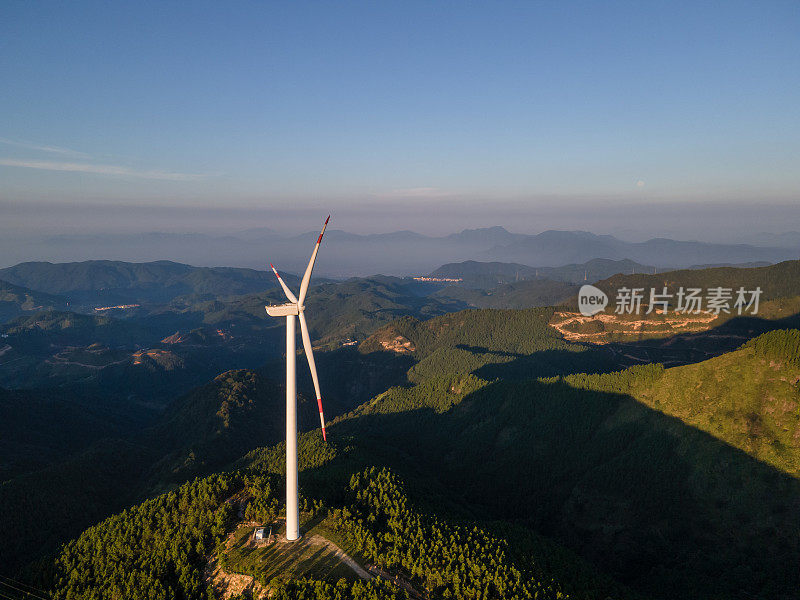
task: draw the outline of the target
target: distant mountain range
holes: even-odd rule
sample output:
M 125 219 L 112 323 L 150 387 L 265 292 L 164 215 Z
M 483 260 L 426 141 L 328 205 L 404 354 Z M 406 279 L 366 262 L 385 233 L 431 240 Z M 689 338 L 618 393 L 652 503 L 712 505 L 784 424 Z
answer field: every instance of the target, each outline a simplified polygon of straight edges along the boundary
M 716 244 L 658 238 L 636 243 L 626 242 L 612 236 L 580 231 L 546 231 L 535 235 L 512 233 L 500 226 L 466 230 L 442 237 L 432 237 L 409 231 L 363 235 L 332 229 L 326 235 L 325 250 L 319 257 L 318 274 L 340 278 L 375 274 L 416 275 L 427 273 L 443 264 L 468 260 L 509 262 L 544 267 L 583 263 L 593 259 L 628 260 L 661 268 L 682 268 L 704 264 L 763 262 L 772 263 L 796 258 L 800 249 L 792 232 L 779 236 L 755 236 L 755 241 L 769 244 Z M 302 273 L 318 232 L 310 232 L 300 235 L 284 235 L 267 228 L 256 228 L 231 235 L 151 233 L 119 235 L 61 236 L 0 240 L 0 254 L 7 265 L 22 261 L 82 261 L 101 258 L 142 262 L 160 261 L 167 258 L 183 263 L 212 266 L 233 265 L 264 270 L 270 262 L 284 270 Z
M 656 267 L 641 264 L 631 260 L 594 259 L 578 264 L 570 264 L 558 267 L 534 267 L 517 263 L 467 261 L 459 263 L 450 263 L 442 266 L 430 273 L 429 278 L 462 278 L 465 285 L 473 287 L 484 287 L 488 284 L 501 284 L 533 279 L 543 279 L 571 283 L 595 282 L 620 273 L 654 273 Z
M 643 242 L 629 243 L 607 235 L 597 235 L 586 232 L 547 231 L 540 234 L 507 244 L 494 246 L 485 253 L 488 257 L 495 260 L 550 266 L 567 263 L 578 263 L 597 258 L 620 260 L 627 259 L 660 267 L 684 267 L 696 264 L 723 263 L 738 263 L 759 261 L 776 262 L 794 257 L 798 252 L 783 248 L 768 248 L 739 244 L 733 245 L 704 243 L 693 241 L 678 241 L 662 238 L 656 238 Z
M 197 267 L 170 261 L 158 261 L 147 263 L 131 263 L 119 261 L 94 260 L 71 263 L 27 262 L 0 270 L 0 279 L 9 284 L 0 283 L 0 293 L 12 294 L 12 286 L 17 286 L 15 295 L 26 294 L 31 297 L 31 304 L 64 306 L 65 298 L 72 304 L 91 308 L 141 302 L 167 303 L 177 297 L 187 295 L 214 298 L 266 291 L 279 288 L 272 272 L 241 268 L 217 267 Z M 298 279 L 294 274 L 285 273 L 284 278 L 291 285 L 297 285 Z M 43 293 L 38 300 L 32 296 L 31 289 Z M 63 298 L 46 297 L 46 294 L 60 294 Z
M 792 248 L 797 252 L 800 251 L 800 232 L 796 231 L 791 231 L 778 234 L 770 233 L 759 233 L 748 237 L 744 242 L 758 246 L 766 246 Z

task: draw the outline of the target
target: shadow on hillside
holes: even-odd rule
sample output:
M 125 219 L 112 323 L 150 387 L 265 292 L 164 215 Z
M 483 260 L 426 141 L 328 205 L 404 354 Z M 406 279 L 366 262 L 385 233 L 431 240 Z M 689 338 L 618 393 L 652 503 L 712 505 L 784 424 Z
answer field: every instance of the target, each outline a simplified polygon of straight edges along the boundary
M 367 414 L 334 427 L 330 438 L 358 446 L 316 471 L 305 471 L 300 478 L 310 492 L 345 488 L 350 473 L 366 465 L 390 466 L 408 482 L 413 498 L 429 498 L 432 484 L 434 497 L 446 494 L 467 504 L 480 519 L 511 519 L 562 542 L 634 588 L 660 598 L 794 598 L 800 582 L 800 537 L 800 481 L 703 432 L 643 405 L 628 395 L 577 389 L 563 383 L 525 382 L 496 382 L 472 394 L 444 414 L 427 408 L 389 414 Z
M 773 330 L 800 327 L 800 314 L 777 320 L 770 320 L 751 317 L 735 317 L 708 331 L 633 342 L 621 342 L 599 345 L 575 344 L 576 351 L 546 350 L 527 355 L 493 350 L 481 346 L 458 345 L 456 348 L 476 354 L 485 354 L 498 357 L 502 361 L 486 364 L 471 372 L 485 380 L 516 380 L 543 377 L 563 376 L 575 373 L 607 373 L 646 363 L 661 363 L 667 367 L 697 363 L 734 350 L 753 338 Z
M 762 334 L 773 330 L 800 327 L 800 313 L 785 318 L 772 320 L 749 316 L 737 316 L 709 330 L 695 333 L 684 333 L 662 338 L 646 339 L 634 342 L 616 342 L 608 345 L 609 349 L 615 353 L 622 364 L 637 364 L 647 362 L 659 362 L 668 367 L 699 362 L 736 349 L 744 343 Z M 626 363 L 625 358 L 631 359 Z
M 487 381 L 492 381 L 497 379 L 514 380 L 560 376 L 576 373 L 604 373 L 617 371 L 623 368 L 608 348 L 598 347 L 582 348 L 576 345 L 575 351 L 563 350 L 543 350 L 529 355 L 502 351 L 495 351 L 484 347 L 459 344 L 456 348 L 479 355 L 484 354 L 507 360 L 503 362 L 491 362 L 471 371 L 477 376 Z
M 336 415 L 352 410 L 390 387 L 407 384 L 406 373 L 413 363 L 412 356 L 390 352 L 380 352 L 362 353 L 354 348 L 343 348 L 335 351 L 314 354 L 327 417 L 332 418 Z M 304 356 L 298 356 L 298 389 L 310 398 L 314 398 L 314 390 L 309 370 Z M 278 371 L 285 374 L 285 364 L 281 363 Z

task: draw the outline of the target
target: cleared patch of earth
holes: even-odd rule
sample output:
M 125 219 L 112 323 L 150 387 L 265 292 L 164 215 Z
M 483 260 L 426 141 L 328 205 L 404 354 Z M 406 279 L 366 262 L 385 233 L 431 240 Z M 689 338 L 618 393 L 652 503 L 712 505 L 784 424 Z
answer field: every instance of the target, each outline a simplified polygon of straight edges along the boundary
M 208 563 L 205 572 L 206 584 L 213 588 L 215 596 L 218 600 L 227 600 L 232 597 L 241 596 L 249 597 L 257 600 L 269 597 L 270 590 L 250 576 L 227 572 L 219 566 L 217 557 L 212 557 Z
M 558 311 L 553 316 L 549 324 L 570 341 L 604 344 L 628 338 L 632 341 L 647 337 L 660 337 L 678 334 L 705 331 L 709 329 L 718 316 L 712 313 L 703 312 L 696 314 L 675 313 L 644 315 L 623 315 L 602 313 L 589 317 L 574 312 Z
M 405 353 L 408 354 L 412 353 L 416 350 L 412 342 L 403 336 L 398 335 L 390 340 L 382 340 L 378 343 L 386 350 L 401 354 Z

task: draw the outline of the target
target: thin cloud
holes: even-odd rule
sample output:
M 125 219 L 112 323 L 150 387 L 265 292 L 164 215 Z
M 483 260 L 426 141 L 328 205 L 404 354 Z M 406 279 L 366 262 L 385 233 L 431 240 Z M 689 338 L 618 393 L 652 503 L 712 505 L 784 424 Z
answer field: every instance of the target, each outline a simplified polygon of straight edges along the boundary
M 208 175 L 170 172 L 155 170 L 138 170 L 120 166 L 82 163 L 27 160 L 5 159 L 0 158 L 0 166 L 27 168 L 52 171 L 75 172 L 138 178 L 143 179 L 178 181 L 190 181 L 204 178 Z
M 433 187 L 418 187 L 416 188 L 407 188 L 391 190 L 389 191 L 376 194 L 377 197 L 392 198 L 440 198 L 454 195 L 452 192 Z
M 19 141 L 6 138 L 0 136 L 0 143 L 16 147 L 68 156 L 87 158 L 89 158 L 88 154 L 71 149 L 56 146 L 46 145 L 42 145 L 23 141 Z

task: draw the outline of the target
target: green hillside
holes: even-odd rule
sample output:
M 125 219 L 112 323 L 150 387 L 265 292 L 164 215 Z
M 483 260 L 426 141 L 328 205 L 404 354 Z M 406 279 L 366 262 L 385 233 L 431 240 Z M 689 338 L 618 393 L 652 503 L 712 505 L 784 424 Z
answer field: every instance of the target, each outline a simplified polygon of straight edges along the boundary
M 68 398 L 56 393 L 7 390 L 0 388 L 0 483 L 26 473 L 46 466 L 68 454 L 78 451 L 104 437 L 116 437 L 128 423 L 112 412 L 96 406 L 88 406 L 74 398 Z
M 0 280 L 0 324 L 22 315 L 44 310 L 55 310 L 64 309 L 67 304 L 66 299 L 58 296 L 36 291 L 4 281 Z
M 0 575 L 54 547 L 86 527 L 135 500 L 220 469 L 256 447 L 273 444 L 282 438 L 285 430 L 284 365 L 282 361 L 257 372 L 242 369 L 226 372 L 174 400 L 154 422 L 133 419 L 129 411 L 99 405 L 96 399 L 68 397 L 63 391 L 15 392 L 0 389 L 0 448 L 2 452 L 0 500 L 7 510 L 0 510 Z M 349 411 L 392 384 L 402 381 L 409 364 L 406 359 L 383 354 L 363 355 L 350 347 L 336 352 L 321 354 L 318 361 L 325 398 L 325 412 L 329 420 Z M 318 428 L 319 422 L 311 382 L 299 356 L 299 425 L 303 431 Z M 51 525 L 47 530 L 39 526 L 43 518 Z
M 101 402 L 114 402 L 127 405 L 132 413 L 162 408 L 166 402 L 224 371 L 238 367 L 256 367 L 277 354 L 284 345 L 283 334 L 278 324 L 265 318 L 249 327 L 235 323 L 195 327 L 197 321 L 174 312 L 152 315 L 145 318 L 119 319 L 106 314 L 88 315 L 70 312 L 48 311 L 20 317 L 0 326 L 0 350 L 3 354 L 0 364 L 0 385 L 12 388 L 44 389 L 59 388 L 70 395 L 81 394 L 95 398 Z
M 178 399 L 152 427 L 126 430 L 108 423 L 106 432 L 109 437 L 101 439 L 96 414 L 71 403 L 53 412 L 43 421 L 34 420 L 42 409 L 29 401 L 21 407 L 22 398 L 15 403 L 19 411 L 9 425 L 24 424 L 28 449 L 40 464 L 41 469 L 11 478 L 0 485 L 0 558 L 6 571 L 53 549 L 88 526 L 144 497 L 221 468 L 257 446 L 277 443 L 284 430 L 284 401 L 281 387 L 255 373 L 242 370 L 225 373 Z M 87 435 L 83 449 L 73 437 L 72 446 L 58 445 L 67 432 Z M 8 443 L 17 450 L 21 434 L 10 436 Z M 41 446 L 34 449 L 30 442 L 42 438 Z M 64 453 L 59 457 L 51 456 L 56 448 Z M 0 403 L 0 416 L 6 410 L 5 403 Z M 49 524 L 47 528 L 40 527 L 43 519 Z M 56 424 L 52 419 L 61 416 Z
M 516 309 L 556 305 L 566 300 L 575 294 L 579 288 L 571 284 L 545 279 L 530 280 L 497 285 L 487 289 L 480 289 L 458 285 L 451 285 L 435 293 L 435 297 L 459 300 L 471 307 L 478 308 L 499 308 Z
M 454 376 L 439 383 L 429 379 L 411 388 L 394 388 L 331 427 L 331 437 L 365 446 L 346 459 L 393 466 L 420 481 L 420 468 L 485 516 L 522 521 L 537 531 L 553 536 L 630 584 L 656 597 L 680 597 L 690 590 L 701 591 L 699 597 L 731 597 L 788 598 L 799 581 L 790 566 L 800 557 L 800 546 L 792 532 L 799 528 L 800 486 L 795 477 L 800 460 L 798 397 L 800 370 L 796 363 L 797 330 L 767 334 L 736 351 L 704 362 L 666 370 L 657 365 L 633 368 L 622 372 L 491 384 L 473 376 Z
M 512 550 L 504 539 L 473 524 L 434 518 L 419 512 L 407 495 L 402 480 L 387 470 L 368 469 L 353 475 L 336 507 L 315 499 L 309 515 L 324 519 L 331 531 L 350 551 L 390 572 L 399 573 L 413 587 L 427 590 L 430 598 L 491 598 L 555 600 L 573 598 L 635 598 L 633 594 L 599 574 L 573 555 L 532 535 Z M 195 480 L 113 517 L 89 529 L 62 549 L 47 580 L 54 598 L 67 600 L 90 597 L 123 597 L 131 599 L 211 598 L 202 571 L 211 552 L 224 553 L 223 539 L 234 523 L 235 498 L 247 497 L 260 506 L 279 504 L 280 491 L 274 476 L 252 469 Z M 325 581 L 306 580 L 285 581 L 262 579 L 257 569 L 252 573 L 264 585 L 272 587 L 275 598 L 311 598 L 358 599 L 409 598 L 406 592 L 383 579 Z M 232 559 L 225 554 L 222 562 L 229 568 Z M 549 570 L 549 561 L 558 561 L 554 571 Z
M 739 350 L 697 364 L 667 369 L 656 385 L 637 386 L 628 392 L 644 405 L 669 414 L 786 473 L 800 476 L 800 330 L 775 330 L 750 341 Z
M 617 364 L 605 350 L 564 341 L 559 333 L 549 325 L 554 312 L 554 308 L 536 308 L 521 310 L 472 310 L 449 314 L 423 321 L 408 317 L 396 321 L 378 331 L 360 346 L 362 352 L 389 351 L 402 355 L 414 356 L 416 363 L 409 372 L 409 379 L 415 382 L 438 379 L 473 372 L 487 379 L 504 378 L 526 378 L 585 371 L 609 370 Z
M 706 289 L 718 287 L 732 288 L 734 292 L 742 286 L 746 290 L 753 290 L 760 286 L 762 292 L 761 301 L 800 296 L 800 261 L 794 260 L 763 267 L 749 268 L 720 267 L 716 268 L 673 271 L 656 274 L 615 275 L 595 285 L 609 295 L 610 304 L 614 305 L 617 290 L 623 287 L 632 288 L 643 288 L 649 297 L 649 289 L 654 288 L 660 294 L 665 286 L 669 294 L 675 294 L 680 287 L 702 289 L 704 294 Z
M 324 447 L 316 430 L 301 436 L 301 480 L 307 517 L 317 515 L 352 552 L 438 598 L 635 598 L 791 598 L 799 580 L 797 572 L 800 484 L 795 476 L 800 457 L 795 432 L 800 431 L 797 351 L 800 333 L 795 330 L 768 333 L 737 351 L 699 363 L 666 370 L 655 364 L 612 373 L 494 382 L 454 372 L 446 385 L 436 378 L 389 390 L 330 425 L 330 443 Z M 228 519 L 221 500 L 242 487 L 268 514 L 281 506 L 282 445 L 253 451 L 239 464 L 247 470 L 187 486 L 91 529 L 61 554 L 59 572 L 73 575 L 60 581 L 59 598 L 120 585 L 134 574 L 158 598 L 174 594 L 198 597 L 198 572 Z M 301 580 L 273 584 L 278 598 L 333 597 L 387 597 L 393 587 L 381 592 L 374 585 Z M 419 357 L 458 340 L 448 327 L 420 333 L 410 321 L 403 330 L 420 343 Z M 150 539 L 152 518 L 137 513 L 160 510 L 160 522 L 191 532 L 192 538 L 166 532 L 154 547 L 125 542 L 128 534 Z M 97 549 L 99 544 L 128 548 L 110 563 Z M 164 559 L 185 538 L 189 544 L 177 563 Z M 222 495 L 197 493 L 213 482 L 228 482 Z M 522 349 L 526 343 L 521 335 L 494 346 Z M 180 514 L 169 505 L 189 493 Z M 633 591 L 598 573 L 597 568 L 637 590 Z M 160 592 L 155 579 L 173 586 Z M 139 597 L 129 582 L 127 597 Z
M 157 341 L 163 332 L 136 321 L 122 321 L 106 315 L 87 315 L 62 311 L 48 311 L 20 317 L 0 326 L 0 330 L 9 337 L 13 336 L 19 348 L 31 348 L 41 345 L 57 344 L 86 345 L 94 343 L 108 343 L 116 345 L 142 343 Z
M 16 285 L 48 293 L 66 296 L 74 305 L 99 305 L 104 306 L 134 303 L 166 303 L 179 296 L 187 295 L 217 297 L 240 295 L 279 288 L 274 276 L 270 271 L 225 267 L 197 267 L 169 261 L 157 261 L 146 263 L 133 263 L 118 261 L 94 260 L 70 263 L 27 262 L 0 270 L 0 278 Z M 297 284 L 297 277 L 286 273 L 285 278 L 290 285 Z
M 615 349 L 568 342 L 550 325 L 555 308 L 469 310 L 422 319 L 407 316 L 383 326 L 358 347 L 318 353 L 329 426 L 329 444 L 321 442 L 305 367 L 300 363 L 301 482 L 306 518 L 316 519 L 362 558 L 400 577 L 416 590 L 429 588 L 432 598 L 574 597 L 579 598 L 791 598 L 800 581 L 794 565 L 800 560 L 800 483 L 797 478 L 800 461 L 800 331 L 778 330 L 759 336 L 733 352 L 668 369 L 656 363 L 619 371 L 620 354 Z M 202 567 L 231 524 L 223 500 L 240 490 L 253 500 L 250 518 L 274 518 L 281 499 L 283 401 L 281 389 L 283 362 L 275 359 L 260 372 L 241 370 L 226 373 L 174 402 L 156 426 L 133 438 L 96 444 L 38 472 L 10 479 L 0 489 L 4 508 L 0 520 L 3 564 L 19 566 L 116 510 L 177 485 L 183 486 L 92 528 L 61 552 L 51 589 L 56 598 L 103 597 L 117 592 L 134 599 L 145 588 L 155 598 L 203 596 Z M 378 584 L 299 581 L 273 583 L 276 597 L 403 597 L 403 590 Z M 240 470 L 187 484 L 183 481 L 233 466 Z M 42 517 L 64 535 L 47 535 L 37 528 Z M 23 509 L 31 496 L 37 499 L 31 511 Z M 97 552 L 99 547 L 118 548 L 111 554 Z M 155 537 L 154 522 L 166 532 Z
M 382 276 L 359 278 L 337 283 L 325 283 L 315 286 L 311 291 L 306 302 L 306 315 L 315 345 L 333 348 L 339 347 L 343 341 L 363 341 L 378 328 L 406 315 L 426 318 L 466 308 L 467 304 L 456 299 L 430 297 L 431 289 L 410 279 Z M 265 317 L 264 304 L 276 304 L 285 302 L 285 298 L 280 291 L 267 294 L 253 294 L 223 302 L 218 301 L 199 303 L 185 307 L 183 312 L 201 317 L 204 324 L 236 323 L 237 327 L 275 326 L 275 320 Z

